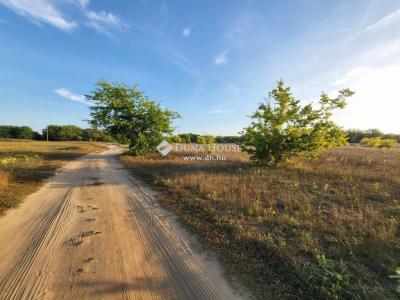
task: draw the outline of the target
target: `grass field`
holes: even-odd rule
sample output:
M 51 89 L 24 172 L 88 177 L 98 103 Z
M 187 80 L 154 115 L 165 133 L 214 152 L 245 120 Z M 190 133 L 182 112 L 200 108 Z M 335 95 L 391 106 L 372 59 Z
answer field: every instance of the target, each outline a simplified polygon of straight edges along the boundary
M 252 165 L 244 155 L 237 154 L 229 161 L 184 161 L 180 155 L 174 154 L 162 159 L 156 156 L 141 157 L 121 156 L 122 162 L 129 167 L 132 173 L 158 188 L 162 202 L 180 215 L 182 220 L 203 239 L 206 245 L 217 252 L 232 276 L 238 278 L 260 299 L 300 298 L 305 299 L 396 299 L 396 282 L 388 277 L 400 264 L 399 218 L 400 214 L 400 149 L 376 149 L 353 146 L 328 151 L 315 161 L 299 161 L 274 168 L 265 168 Z
M 17 206 L 26 196 L 39 188 L 43 180 L 54 174 L 56 169 L 63 166 L 66 162 L 86 153 L 93 152 L 104 148 L 101 143 L 80 142 L 50 142 L 34 141 L 12 140 L 0 140 L 0 214 L 4 213 L 7 209 Z

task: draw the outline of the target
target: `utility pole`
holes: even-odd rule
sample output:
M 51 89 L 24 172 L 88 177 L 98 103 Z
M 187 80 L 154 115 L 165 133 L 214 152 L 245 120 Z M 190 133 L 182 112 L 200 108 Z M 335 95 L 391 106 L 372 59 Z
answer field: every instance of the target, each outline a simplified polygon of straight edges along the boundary
M 49 126 L 47 126 L 46 133 L 47 139 L 47 143 L 49 141 L 49 137 L 48 132 L 49 130 Z

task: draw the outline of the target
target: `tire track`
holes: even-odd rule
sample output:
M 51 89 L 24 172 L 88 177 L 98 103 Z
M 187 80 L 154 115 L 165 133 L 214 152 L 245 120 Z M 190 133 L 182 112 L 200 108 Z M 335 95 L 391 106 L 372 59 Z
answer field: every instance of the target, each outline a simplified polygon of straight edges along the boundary
M 32 276 L 31 271 L 35 264 L 35 260 L 42 249 L 50 246 L 58 237 L 64 226 L 64 217 L 67 217 L 71 210 L 70 200 L 75 187 L 68 189 L 66 195 L 58 201 L 49 206 L 44 218 L 40 220 L 37 224 L 31 226 L 26 233 L 28 247 L 23 248 L 21 245 L 18 251 L 18 260 L 14 267 L 3 277 L 0 286 L 0 299 L 20 299 L 24 297 L 29 298 L 33 298 L 36 294 L 44 291 L 39 287 L 43 286 L 43 276 L 36 275 L 36 280 L 30 283 L 31 287 L 29 291 L 27 287 L 29 280 Z M 40 273 L 45 273 L 47 263 L 41 269 Z

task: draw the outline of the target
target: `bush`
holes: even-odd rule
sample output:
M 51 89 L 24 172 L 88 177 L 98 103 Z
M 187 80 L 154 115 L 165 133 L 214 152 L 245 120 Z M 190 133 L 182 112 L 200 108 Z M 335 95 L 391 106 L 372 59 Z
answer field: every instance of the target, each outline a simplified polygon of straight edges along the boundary
M 380 137 L 376 137 L 372 138 L 363 138 L 360 143 L 363 145 L 376 148 L 391 148 L 395 146 L 396 146 L 397 142 L 395 139 L 384 139 Z

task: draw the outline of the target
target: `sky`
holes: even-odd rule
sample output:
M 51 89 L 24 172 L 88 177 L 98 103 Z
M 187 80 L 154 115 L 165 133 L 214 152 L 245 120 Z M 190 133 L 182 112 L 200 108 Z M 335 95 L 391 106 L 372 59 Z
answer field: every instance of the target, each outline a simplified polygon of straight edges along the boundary
M 288 0 L 284 1 L 250 0 L 183 0 L 179 1 L 167 0 L 0 0 L 0 124 L 27 125 L 38 131 L 50 124 L 73 124 L 88 128 L 89 106 L 84 97 L 93 90 L 98 79 L 137 85 L 151 99 L 181 114 L 182 118 L 174 122 L 177 133 L 192 132 L 203 134 L 226 135 L 237 134 L 250 123 L 249 116 L 281 78 L 290 86 L 295 97 L 304 103 L 317 102 L 322 91 L 334 96 L 341 88 L 348 87 L 357 93 L 348 102 L 346 109 L 334 114 L 334 120 L 345 129 L 356 128 L 362 129 L 377 128 L 385 132 L 400 133 L 400 1 L 396 0 Z

